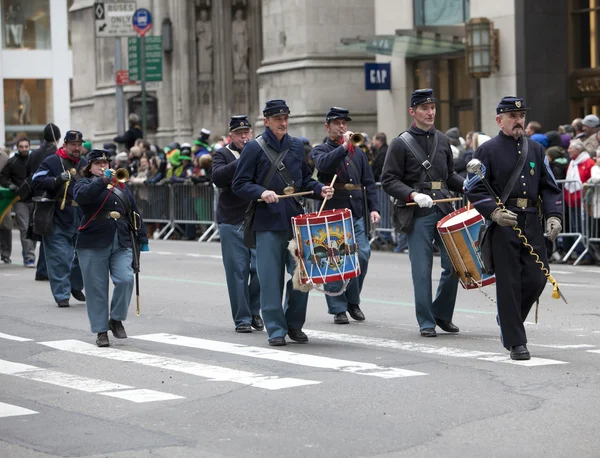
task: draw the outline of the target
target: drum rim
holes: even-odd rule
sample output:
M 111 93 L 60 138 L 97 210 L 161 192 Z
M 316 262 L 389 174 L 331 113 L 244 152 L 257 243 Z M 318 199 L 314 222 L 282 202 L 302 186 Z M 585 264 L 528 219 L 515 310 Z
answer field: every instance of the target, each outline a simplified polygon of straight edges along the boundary
M 448 233 L 463 229 L 465 226 L 469 226 L 477 222 L 484 222 L 485 218 L 474 208 L 467 209 L 467 207 L 463 207 L 447 215 L 439 221 L 436 225 L 439 232 L 443 232 Z M 464 221 L 443 227 L 442 228 L 442 224 L 446 223 L 455 217 L 470 210 L 474 210 L 478 214 Z
M 295 224 L 300 225 L 306 225 L 306 223 L 311 224 L 322 224 L 328 222 L 336 222 L 351 218 L 351 210 L 346 208 L 344 209 L 336 209 L 326 210 L 322 212 L 320 216 L 317 216 L 319 212 L 315 212 L 303 214 L 292 217 Z

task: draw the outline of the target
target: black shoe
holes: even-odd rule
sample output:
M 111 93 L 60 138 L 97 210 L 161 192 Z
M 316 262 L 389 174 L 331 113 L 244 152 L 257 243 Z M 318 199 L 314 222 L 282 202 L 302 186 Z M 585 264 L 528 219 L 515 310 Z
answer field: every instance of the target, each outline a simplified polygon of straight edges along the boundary
M 510 356 L 512 360 L 529 360 L 531 357 L 526 345 L 518 345 L 510 348 Z
M 112 332 L 114 337 L 119 339 L 123 339 L 127 338 L 127 335 L 125 330 L 121 321 L 118 321 L 111 319 L 109 321 L 109 328 Z
M 361 310 L 358 305 L 350 304 L 348 304 L 348 312 L 353 319 L 359 321 L 363 321 L 365 320 L 365 316 Z
M 36 275 L 35 277 L 35 281 L 49 281 L 49 278 L 46 276 L 40 276 Z
M 63 308 L 68 307 L 70 306 L 69 301 L 70 300 L 59 300 L 61 301 L 57 301 L 57 306 Z
M 77 300 L 81 302 L 85 302 L 86 298 L 83 292 L 78 290 L 71 290 L 71 295 Z
M 108 347 L 109 345 L 109 341 L 107 332 L 101 332 L 97 334 L 97 338 L 96 343 L 98 347 Z
M 288 335 L 290 339 L 299 343 L 307 343 L 309 340 L 307 335 L 300 329 L 288 329 Z
M 10 258 L 8 257 L 2 257 L 2 261 L 6 264 L 11 264 L 12 262 Z
M 421 336 L 426 337 L 437 337 L 437 333 L 434 328 L 425 328 L 420 331 Z
M 260 331 L 264 330 L 264 323 L 260 315 L 253 315 L 251 325 L 255 330 Z
M 451 321 L 447 321 L 436 318 L 435 317 L 435 321 L 437 325 L 438 326 L 444 331 L 450 333 L 457 333 L 459 332 L 459 328 L 452 323 Z
M 275 337 L 268 340 L 270 346 L 284 346 L 286 345 L 286 341 L 284 337 Z
M 250 324 L 244 323 L 237 326 L 236 325 L 235 331 L 238 333 L 250 333 L 252 332 L 252 328 Z
M 347 316 L 346 312 L 342 312 L 334 315 L 334 324 L 349 324 L 349 320 Z

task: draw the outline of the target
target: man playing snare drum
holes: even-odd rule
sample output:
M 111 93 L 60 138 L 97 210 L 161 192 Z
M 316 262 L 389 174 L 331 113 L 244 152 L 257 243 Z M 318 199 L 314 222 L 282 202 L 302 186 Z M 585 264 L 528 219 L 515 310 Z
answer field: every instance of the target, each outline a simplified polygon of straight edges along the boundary
M 397 199 L 400 210 L 412 213 L 411 207 L 406 207 L 406 203 L 415 202 L 417 206 L 411 223 L 397 230 L 407 233 L 416 309 L 416 313 L 421 335 L 425 337 L 436 337 L 436 325 L 446 332 L 459 332 L 459 328 L 452 323 L 452 319 L 458 287 L 458 280 L 436 227 L 437 222 L 454 210 L 449 202 L 435 205 L 433 201 L 450 197 L 450 191 L 462 192 L 463 178 L 453 172 L 453 157 L 448 138 L 434 127 L 437 99 L 434 98 L 432 89 L 420 89 L 411 94 L 409 113 L 415 119 L 408 131 L 392 141 L 389 146 L 385 161 L 381 179 L 384 190 L 391 196 Z M 442 274 L 435 298 L 432 302 L 432 282 L 433 244 L 434 238 L 440 249 Z

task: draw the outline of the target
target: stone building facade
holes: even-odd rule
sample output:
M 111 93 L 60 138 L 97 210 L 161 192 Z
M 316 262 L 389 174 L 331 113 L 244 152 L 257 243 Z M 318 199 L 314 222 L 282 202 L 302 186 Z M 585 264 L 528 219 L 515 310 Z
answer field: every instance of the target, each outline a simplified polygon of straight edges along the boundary
M 349 108 L 355 117 L 355 130 L 371 132 L 376 128 L 376 100 L 374 94 L 364 91 L 363 63 L 375 57 L 344 50 L 339 41 L 346 35 L 369 35 L 374 33 L 374 4 L 372 0 L 348 0 L 341 9 L 337 2 L 314 0 L 137 0 L 137 8 L 148 8 L 153 14 L 153 28 L 148 35 L 161 35 L 163 21 L 171 21 L 173 51 L 163 53 L 163 81 L 157 85 L 150 85 L 148 93 L 156 108 L 157 128 L 148 132 L 150 138 L 162 146 L 173 140 L 191 141 L 204 126 L 217 135 L 226 134 L 229 117 L 233 114 L 248 114 L 259 132 L 262 124 L 261 111 L 266 99 L 285 98 L 291 108 L 290 132 L 295 135 L 304 135 L 314 142 L 324 138 L 324 116 L 329 107 L 336 105 Z M 73 40 L 73 98 L 71 104 L 73 128 L 78 128 L 96 144 L 112 139 L 118 130 L 115 121 L 115 38 L 97 38 L 91 32 L 94 28 L 93 0 L 75 0 L 70 12 Z M 126 100 L 137 97 L 141 90 L 140 85 L 128 85 L 124 87 Z M 125 37 L 122 41 L 123 69 L 127 69 L 127 46 Z

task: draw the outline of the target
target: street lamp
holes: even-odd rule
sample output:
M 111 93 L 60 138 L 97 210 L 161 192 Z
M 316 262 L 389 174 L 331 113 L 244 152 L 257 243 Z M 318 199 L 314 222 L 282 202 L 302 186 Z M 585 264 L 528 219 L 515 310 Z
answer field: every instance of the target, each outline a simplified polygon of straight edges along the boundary
M 472 18 L 465 24 L 466 32 L 466 46 L 467 68 L 468 74 L 474 78 L 483 78 L 488 77 L 493 73 L 499 69 L 499 59 L 498 30 L 494 28 L 493 22 L 486 18 Z

